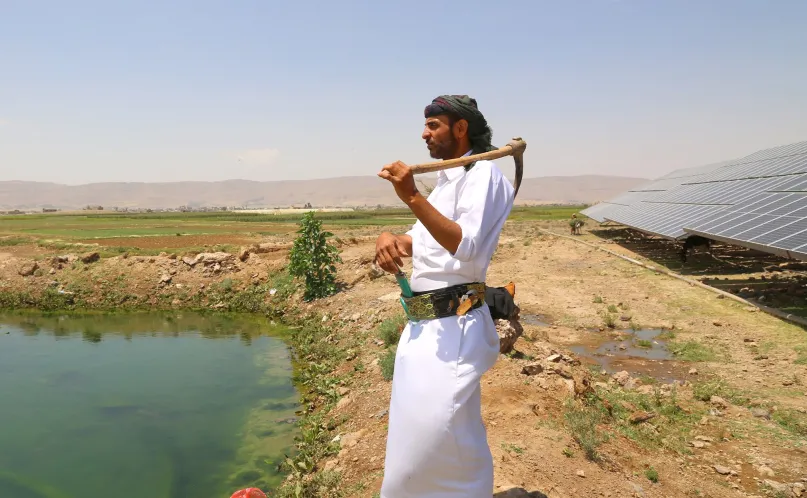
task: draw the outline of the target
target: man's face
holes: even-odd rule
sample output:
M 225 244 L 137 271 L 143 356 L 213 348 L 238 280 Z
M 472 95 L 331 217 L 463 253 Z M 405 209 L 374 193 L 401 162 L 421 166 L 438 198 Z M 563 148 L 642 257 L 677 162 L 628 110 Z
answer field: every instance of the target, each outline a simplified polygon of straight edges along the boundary
M 427 118 L 422 136 L 426 143 L 432 158 L 439 159 L 451 158 L 456 152 L 458 146 L 458 142 L 454 134 L 448 118 L 445 114 L 433 117 Z

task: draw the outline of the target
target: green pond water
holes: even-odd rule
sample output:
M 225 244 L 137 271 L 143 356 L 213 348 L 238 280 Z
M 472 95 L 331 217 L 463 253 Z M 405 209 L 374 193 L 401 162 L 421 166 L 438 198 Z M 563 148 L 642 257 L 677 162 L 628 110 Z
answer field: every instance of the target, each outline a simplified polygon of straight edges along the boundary
M 236 489 L 252 486 L 268 489 L 283 479 L 276 467 L 293 443 L 298 395 L 291 381 L 292 367 L 288 350 L 266 319 L 190 314 L 151 314 L 63 315 L 0 314 L 0 497 L 59 498 L 228 498 Z

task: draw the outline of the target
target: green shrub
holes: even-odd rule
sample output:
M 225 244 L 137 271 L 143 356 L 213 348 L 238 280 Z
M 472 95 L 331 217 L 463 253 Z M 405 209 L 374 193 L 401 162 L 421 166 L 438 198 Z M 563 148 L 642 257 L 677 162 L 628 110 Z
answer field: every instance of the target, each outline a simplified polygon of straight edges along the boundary
M 304 278 L 305 286 L 304 299 L 308 301 L 332 295 L 337 292 L 335 263 L 341 262 L 338 249 L 326 240 L 334 234 L 322 230 L 322 222 L 314 218 L 315 213 L 311 210 L 303 216 L 300 222 L 300 229 L 296 232 L 299 234 L 294 243 L 290 253 L 289 271 L 292 276 Z

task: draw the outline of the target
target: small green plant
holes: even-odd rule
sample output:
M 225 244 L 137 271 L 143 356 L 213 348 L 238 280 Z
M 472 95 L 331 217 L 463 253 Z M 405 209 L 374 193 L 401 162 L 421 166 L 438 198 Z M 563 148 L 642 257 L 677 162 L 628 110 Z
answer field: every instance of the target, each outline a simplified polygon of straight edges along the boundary
M 654 483 L 658 483 L 659 477 L 658 472 L 652 466 L 645 470 L 645 475 L 647 479 Z
M 618 313 L 618 308 L 614 305 L 612 304 L 607 307 L 607 311 L 610 313 Z
M 728 400 L 733 404 L 743 406 L 748 405 L 750 399 L 746 396 L 742 395 L 740 391 L 729 386 L 726 382 L 721 379 L 706 381 L 696 383 L 693 387 L 693 397 L 701 401 L 709 401 L 712 396 L 718 396 Z
M 649 340 L 643 339 L 641 339 L 636 341 L 636 346 L 639 348 L 648 349 L 652 348 L 652 342 Z
M 668 341 L 672 340 L 676 338 L 676 335 L 674 331 L 670 330 L 664 330 L 656 337 L 660 340 Z
M 394 374 L 395 357 L 397 346 L 390 347 L 380 358 L 379 363 L 381 370 L 382 377 L 386 380 L 391 381 Z
M 322 222 L 314 217 L 315 213 L 311 211 L 303 215 L 297 237 L 290 252 L 289 273 L 294 276 L 304 278 L 305 284 L 304 300 L 308 301 L 333 295 L 337 292 L 335 263 L 342 263 L 338 249 L 326 240 L 334 234 L 322 230 Z
M 699 362 L 704 362 L 713 361 L 717 359 L 716 353 L 708 347 L 700 343 L 693 341 L 688 341 L 681 343 L 668 342 L 668 349 L 679 359 L 684 361 Z
M 613 315 L 606 313 L 603 318 L 605 327 L 612 329 L 616 327 L 616 321 Z
M 518 455 L 523 454 L 524 450 L 524 449 L 516 445 L 509 443 L 502 443 L 502 449 L 503 449 L 508 452 L 518 454 Z
M 530 246 L 532 242 L 532 240 L 530 239 L 525 239 L 523 243 L 524 246 Z
M 807 436 L 807 415 L 805 415 L 792 409 L 778 409 L 773 414 L 773 418 L 780 426 L 797 435 L 802 436 Z
M 378 327 L 378 335 L 380 339 L 384 341 L 386 347 L 397 344 L 406 322 L 406 315 L 397 315 L 394 317 L 383 321 Z
M 31 242 L 29 239 L 18 237 L 4 237 L 0 239 L 0 247 L 7 247 L 25 244 Z
M 597 449 L 603 440 L 597 429 L 597 425 L 601 422 L 602 413 L 595 408 L 580 405 L 573 401 L 567 401 L 566 406 L 566 411 L 564 415 L 566 423 L 570 430 L 574 439 L 580 446 L 588 460 L 595 461 L 599 460 Z
M 574 456 L 574 451 L 570 448 L 569 447 L 565 447 L 562 451 L 562 454 L 568 458 L 573 458 Z
M 593 303 L 597 304 L 601 304 L 603 303 L 603 299 L 602 296 L 598 295 L 595 295 L 593 299 Z
M 797 354 L 797 358 L 794 360 L 794 364 L 801 365 L 807 365 L 807 346 L 802 346 L 795 348 Z

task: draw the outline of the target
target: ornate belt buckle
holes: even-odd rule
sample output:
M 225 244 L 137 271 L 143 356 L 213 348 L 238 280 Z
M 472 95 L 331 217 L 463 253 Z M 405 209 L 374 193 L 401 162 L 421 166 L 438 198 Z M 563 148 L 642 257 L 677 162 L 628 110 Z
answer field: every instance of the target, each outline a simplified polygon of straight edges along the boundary
M 472 289 L 463 295 L 460 299 L 460 303 L 457 309 L 457 315 L 460 316 L 464 315 L 478 302 L 479 298 L 477 291 Z

